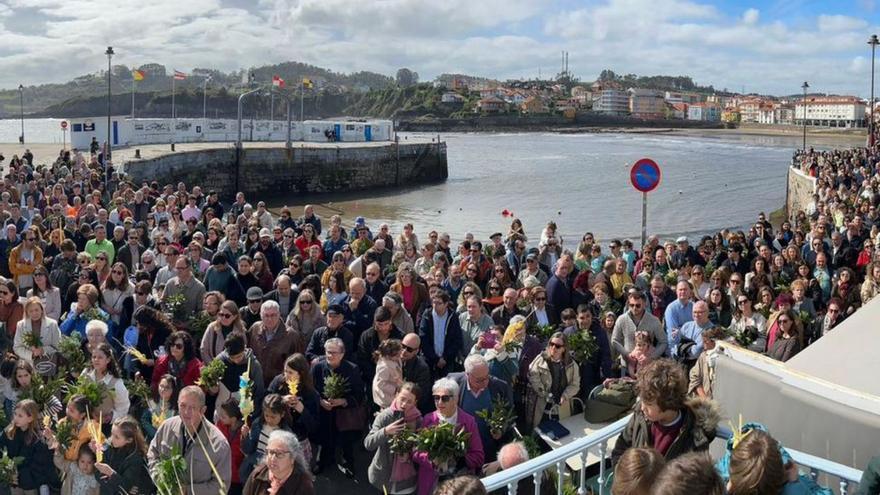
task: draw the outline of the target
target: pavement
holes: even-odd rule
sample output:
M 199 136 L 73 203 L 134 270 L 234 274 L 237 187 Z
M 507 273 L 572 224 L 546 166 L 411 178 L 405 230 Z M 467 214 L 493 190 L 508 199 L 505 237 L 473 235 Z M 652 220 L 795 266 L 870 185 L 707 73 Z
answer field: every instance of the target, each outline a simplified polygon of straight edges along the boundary
M 330 495 L 347 495 L 358 494 L 363 495 L 380 493 L 368 482 L 367 469 L 373 457 L 373 452 L 367 452 L 363 445 L 363 435 L 358 441 L 354 449 L 355 464 L 354 469 L 355 476 L 354 480 L 348 478 L 339 471 L 335 466 L 325 469 L 320 475 L 316 476 L 314 481 L 315 493 Z

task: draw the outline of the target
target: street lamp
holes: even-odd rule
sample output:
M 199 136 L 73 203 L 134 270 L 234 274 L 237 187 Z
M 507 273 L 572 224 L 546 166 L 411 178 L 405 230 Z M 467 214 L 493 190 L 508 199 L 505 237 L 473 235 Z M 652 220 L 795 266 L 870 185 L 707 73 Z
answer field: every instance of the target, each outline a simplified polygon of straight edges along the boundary
M 19 87 L 20 97 L 20 112 L 21 128 L 20 143 L 24 145 L 24 128 L 23 105 L 23 91 L 24 87 L 21 83 Z
M 807 90 L 809 87 L 808 83 L 805 81 L 802 86 L 804 94 L 803 101 L 803 153 L 806 158 L 806 125 L 807 103 Z
M 108 46 L 105 53 L 108 58 L 107 85 L 108 90 L 107 97 L 107 137 L 106 146 L 104 154 L 105 182 L 105 191 L 107 191 L 107 187 L 109 180 L 109 162 L 111 147 L 111 99 L 112 95 L 111 82 L 112 67 L 111 66 L 112 57 L 114 53 L 112 46 Z
M 869 140 L 868 138 L 869 145 L 873 145 L 874 139 L 874 122 L 875 118 L 874 111 L 874 95 L 875 53 L 877 45 L 880 44 L 880 40 L 876 34 L 872 34 L 867 43 L 871 46 L 872 53 L 871 76 L 871 94 L 869 107 L 870 109 L 869 132 Z

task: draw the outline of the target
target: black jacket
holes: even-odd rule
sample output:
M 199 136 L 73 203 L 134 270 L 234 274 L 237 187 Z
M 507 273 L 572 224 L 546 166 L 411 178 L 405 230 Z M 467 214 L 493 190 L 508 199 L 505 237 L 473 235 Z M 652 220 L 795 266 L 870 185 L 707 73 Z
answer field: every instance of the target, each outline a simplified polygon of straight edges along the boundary
M 105 461 L 116 473 L 106 480 L 98 472 L 95 476 L 99 479 L 101 495 L 117 495 L 122 493 L 135 494 L 150 494 L 155 492 L 153 482 L 148 471 L 145 457 L 131 448 L 116 449 L 110 446 L 104 454 Z
M 0 449 L 5 450 L 10 458 L 23 457 L 23 462 L 17 467 L 18 477 L 18 487 L 24 490 L 38 490 L 41 485 L 57 486 L 59 482 L 56 470 L 53 461 L 53 455 L 42 438 L 38 438 L 29 444 L 25 442 L 25 433 L 16 427 L 12 440 L 8 438 L 5 432 L 0 432 Z
M 429 308 L 423 312 L 419 328 L 422 352 L 427 362 L 431 368 L 435 369 L 441 356 L 447 363 L 445 369 L 438 370 L 439 374 L 444 375 L 451 371 L 455 371 L 456 360 L 460 353 L 463 345 L 463 338 L 458 316 L 454 311 L 447 309 L 447 315 L 444 342 L 444 347 L 442 356 L 437 355 L 434 348 L 434 339 L 435 331 L 432 313 L 433 309 Z

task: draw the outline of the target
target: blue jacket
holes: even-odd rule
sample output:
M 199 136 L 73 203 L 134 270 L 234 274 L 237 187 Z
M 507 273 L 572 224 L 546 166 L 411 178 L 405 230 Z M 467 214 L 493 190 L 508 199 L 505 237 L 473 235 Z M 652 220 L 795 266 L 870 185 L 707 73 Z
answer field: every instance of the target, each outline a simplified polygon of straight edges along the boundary
M 561 312 L 565 309 L 573 307 L 572 296 L 573 288 L 571 283 L 562 281 L 554 274 L 548 281 L 546 285 L 547 297 L 547 303 L 554 308 L 556 321 L 561 321 Z
M 84 314 L 77 314 L 73 307 L 68 311 L 66 319 L 61 323 L 60 328 L 61 333 L 66 336 L 70 336 L 74 332 L 78 333 L 83 340 L 86 340 L 86 326 L 89 320 Z M 94 309 L 97 310 L 103 320 L 107 323 L 109 328 L 113 324 L 107 313 L 96 306 Z M 112 336 L 110 332 L 108 332 L 108 341 L 112 342 L 111 338 Z

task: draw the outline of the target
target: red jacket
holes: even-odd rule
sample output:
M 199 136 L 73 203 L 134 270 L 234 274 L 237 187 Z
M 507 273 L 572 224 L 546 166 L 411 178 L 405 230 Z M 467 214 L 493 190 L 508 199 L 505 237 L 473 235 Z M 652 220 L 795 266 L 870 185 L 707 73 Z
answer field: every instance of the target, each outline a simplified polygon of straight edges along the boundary
M 199 378 L 203 363 L 198 358 L 194 358 L 188 362 L 181 376 L 177 377 L 179 381 L 178 388 L 182 388 L 186 386 L 193 385 Z M 153 394 L 158 394 L 158 387 L 161 377 L 169 372 L 169 359 L 172 359 L 170 354 L 157 360 L 153 373 L 151 387 Z
M 230 431 L 229 426 L 219 421 L 215 424 L 228 441 L 231 449 L 232 484 L 239 484 L 241 483 L 239 471 L 244 455 L 241 449 L 241 430 L 235 431 L 234 434 Z

